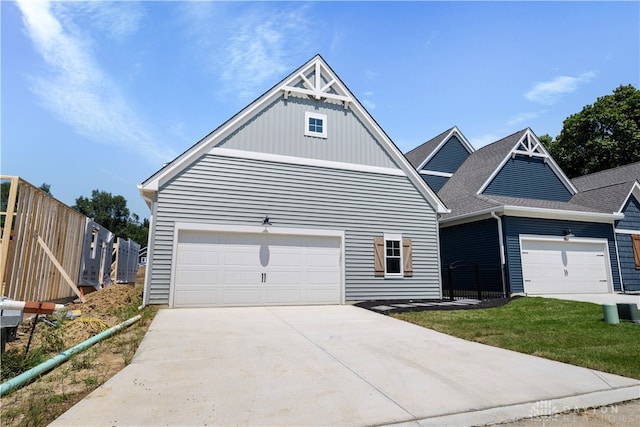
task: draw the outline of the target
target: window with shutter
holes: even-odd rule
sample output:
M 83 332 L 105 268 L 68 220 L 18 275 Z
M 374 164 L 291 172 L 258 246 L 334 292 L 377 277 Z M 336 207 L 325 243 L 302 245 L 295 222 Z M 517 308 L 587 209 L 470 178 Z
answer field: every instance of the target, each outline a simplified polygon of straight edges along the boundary
M 412 254 L 412 244 L 411 239 L 404 238 L 399 234 L 385 234 L 384 237 L 374 237 L 374 275 L 378 277 L 396 278 L 399 277 L 409 277 L 413 276 Z

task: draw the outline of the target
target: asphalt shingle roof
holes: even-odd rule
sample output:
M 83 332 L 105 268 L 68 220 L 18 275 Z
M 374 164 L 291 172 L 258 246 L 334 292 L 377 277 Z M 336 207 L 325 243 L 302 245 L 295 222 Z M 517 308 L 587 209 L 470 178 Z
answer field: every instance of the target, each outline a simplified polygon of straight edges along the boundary
M 435 150 L 442 141 L 444 137 L 448 135 L 454 128 L 454 126 L 433 138 L 413 149 L 406 153 L 405 152 L 405 156 L 414 168 L 418 168 L 423 161 Z
M 613 213 L 619 211 L 636 181 L 640 182 L 640 162 L 630 164 L 572 179 L 572 183 L 580 191 L 571 199 L 571 203 L 587 206 Z

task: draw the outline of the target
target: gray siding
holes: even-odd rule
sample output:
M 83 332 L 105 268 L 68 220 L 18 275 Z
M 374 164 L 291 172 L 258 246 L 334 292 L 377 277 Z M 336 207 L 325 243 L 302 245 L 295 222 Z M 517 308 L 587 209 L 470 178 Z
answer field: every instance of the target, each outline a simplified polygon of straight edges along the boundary
M 608 242 L 610 263 L 614 290 L 619 292 L 621 288 L 613 228 L 612 224 L 582 222 L 576 221 L 554 220 L 503 216 L 503 223 L 508 280 L 512 293 L 524 292 L 519 238 L 520 234 L 542 235 L 549 236 L 563 236 L 564 230 L 570 229 L 576 237 L 599 238 L 606 238 Z
M 291 97 L 286 101 L 279 97 L 232 134 L 219 143 L 218 147 L 298 157 L 360 164 L 372 166 L 394 168 L 398 167 L 374 137 L 350 109 L 345 110 L 342 106 L 319 101 L 307 100 Z M 305 112 L 310 112 L 327 115 L 327 139 L 305 136 Z
M 631 236 L 628 234 L 617 234 L 618 250 L 623 283 L 625 291 L 640 291 L 640 270 L 635 268 L 634 254 L 632 244 Z M 625 216 L 622 220 L 618 221 L 616 227 L 621 229 L 634 230 L 640 231 L 640 202 L 632 195 L 629 199 L 623 210 Z
M 454 173 L 466 159 L 470 154 L 456 136 L 452 136 L 428 162 L 423 169 L 427 170 L 451 173 Z
M 483 192 L 487 194 L 511 197 L 526 198 L 559 201 L 567 202 L 571 199 L 572 195 L 551 168 L 540 158 L 531 158 L 519 155 L 514 158 L 509 159 Z
M 275 227 L 313 228 L 345 230 L 345 280 L 347 300 L 422 298 L 438 298 L 440 294 L 437 237 L 437 221 L 434 209 L 424 199 L 406 177 L 385 175 L 206 155 L 158 191 L 155 243 L 151 274 L 150 303 L 166 304 L 169 299 L 173 235 L 175 222 L 248 225 L 259 225 L 267 213 Z M 400 279 L 387 279 L 374 277 L 373 236 L 380 236 L 385 232 L 401 232 L 404 237 L 412 238 L 414 276 Z

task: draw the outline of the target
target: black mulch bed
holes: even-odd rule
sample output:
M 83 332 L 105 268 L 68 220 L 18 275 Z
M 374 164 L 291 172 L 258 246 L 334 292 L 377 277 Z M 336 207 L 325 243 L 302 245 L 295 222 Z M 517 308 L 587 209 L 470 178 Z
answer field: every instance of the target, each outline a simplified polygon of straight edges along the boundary
M 446 305 L 452 300 L 382 300 L 358 302 L 352 305 L 359 307 L 378 313 L 385 314 L 426 311 L 439 311 L 462 310 L 483 309 L 499 307 L 505 305 L 511 301 L 522 297 L 518 296 L 517 297 L 494 299 L 483 300 L 476 304 Z M 429 306 L 399 307 L 392 306 L 403 304 L 411 304 L 413 303 L 435 303 L 436 305 Z M 393 307 L 393 309 L 383 310 L 377 310 L 372 307 L 385 306 Z M 461 302 L 458 299 L 453 302 Z M 442 305 L 437 303 L 443 303 Z

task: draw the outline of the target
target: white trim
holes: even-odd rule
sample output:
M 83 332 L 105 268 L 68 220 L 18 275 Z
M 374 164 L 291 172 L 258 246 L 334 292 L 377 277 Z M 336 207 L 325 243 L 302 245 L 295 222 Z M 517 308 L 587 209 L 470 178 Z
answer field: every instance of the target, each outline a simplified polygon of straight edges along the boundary
M 603 246 L 603 250 L 607 279 L 607 292 L 612 293 L 614 288 L 608 240 L 607 238 L 570 237 L 570 240 L 565 240 L 565 236 L 530 235 L 532 234 L 519 234 L 519 250 L 522 254 L 522 241 L 525 240 L 531 241 L 562 242 L 569 243 L 573 242 L 598 244 Z M 526 294 L 526 289 L 524 281 L 524 277 L 522 265 L 522 255 L 521 253 L 520 267 L 523 283 L 522 282 L 523 288 Z
M 209 154 L 222 157 L 228 157 L 279 163 L 335 169 L 372 173 L 397 176 L 407 176 L 403 169 L 372 166 L 359 164 L 322 160 L 309 158 L 297 157 L 242 150 L 214 147 L 209 152 Z
M 640 235 L 640 230 L 622 229 L 618 229 L 616 228 L 614 229 L 615 233 L 621 234 Z
M 421 170 L 420 169 L 419 174 L 423 175 L 434 176 L 445 177 L 449 178 L 454 175 L 451 173 L 442 172 L 434 171 Z
M 180 231 L 196 231 L 224 233 L 242 233 L 259 235 L 265 232 L 265 228 L 261 225 L 251 226 L 247 226 L 231 224 L 220 224 L 175 222 L 174 228 L 171 265 L 175 267 L 177 263 L 179 236 Z M 340 239 L 340 304 L 345 304 L 345 234 L 344 230 L 312 229 L 289 228 L 283 227 L 276 227 L 270 226 L 267 232 L 273 235 L 288 235 L 303 236 L 334 237 Z M 174 307 L 175 280 L 176 269 L 172 267 L 170 276 L 169 305 L 170 309 Z
M 319 138 L 327 138 L 327 115 L 307 111 L 305 114 L 304 131 L 304 135 L 307 136 Z M 309 127 L 310 127 L 309 119 L 314 119 L 322 121 L 322 132 L 311 131 Z
M 552 170 L 573 196 L 579 191 L 572 183 L 553 159 L 544 146 L 530 129 L 528 127 L 523 135 L 509 152 L 475 194 L 479 195 L 482 194 L 493 180 L 499 173 L 505 165 L 515 154 L 519 154 L 544 158 L 545 162 L 549 164 Z M 518 148 L 526 139 L 528 150 L 526 151 L 519 150 Z M 531 146 L 531 138 L 534 140 L 535 144 Z M 532 150 L 538 150 L 537 153 Z M 542 150 L 542 154 L 538 152 Z
M 441 141 L 438 145 L 420 164 L 416 169 L 421 170 L 436 154 L 455 134 L 463 145 L 463 147 L 468 151 L 469 155 L 476 151 L 473 147 L 455 125 L 451 130 Z
M 385 278 L 403 278 L 404 276 L 403 238 L 402 234 L 392 233 L 384 233 L 383 238 L 384 260 L 384 266 Z M 387 273 L 387 249 L 386 242 L 389 241 L 399 241 L 399 259 L 400 271 L 397 273 Z
M 538 208 L 518 206 L 505 205 L 494 207 L 440 220 L 440 224 L 444 226 L 452 226 L 474 221 L 483 217 L 489 217 L 494 213 L 500 215 L 507 215 L 517 217 L 525 217 L 545 219 L 568 220 L 582 221 L 602 223 L 612 223 L 617 220 L 624 218 L 624 214 L 612 213 L 614 214 L 563 210 L 544 208 Z
M 637 181 L 635 181 L 627 196 L 624 200 L 621 206 L 619 207 L 618 212 L 622 212 L 622 211 L 632 195 L 640 202 L 640 183 Z

